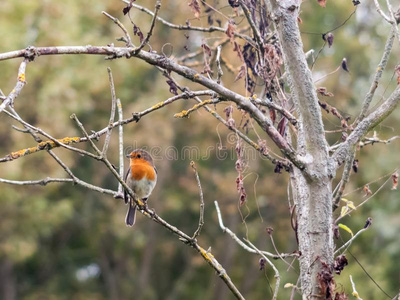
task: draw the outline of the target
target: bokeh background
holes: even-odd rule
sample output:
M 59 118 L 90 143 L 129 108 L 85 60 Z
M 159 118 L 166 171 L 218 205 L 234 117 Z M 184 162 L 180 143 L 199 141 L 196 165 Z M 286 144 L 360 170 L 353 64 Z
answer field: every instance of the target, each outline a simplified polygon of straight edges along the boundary
M 194 250 L 182 244 L 171 233 L 140 215 L 133 230 L 124 226 L 125 206 L 122 201 L 71 184 L 53 184 L 31 187 L 0 184 L 0 298 L 5 300 L 22 299 L 232 299 L 232 295 L 215 273 Z M 235 170 L 234 140 L 227 130 L 202 109 L 187 119 L 174 119 L 173 114 L 193 105 L 192 101 L 182 100 L 124 127 L 125 147 L 158 147 L 161 151 L 155 162 L 159 172 L 159 181 L 148 203 L 167 221 L 189 234 L 198 227 L 199 195 L 194 175 L 189 164 L 192 158 L 197 164 L 205 196 L 205 225 L 198 242 L 206 249 L 210 248 L 247 299 L 267 299 L 271 297 L 269 284 L 274 285 L 273 270 L 259 271 L 258 256 L 247 253 L 219 228 L 213 201 L 218 199 L 226 225 L 241 237 L 248 236 L 259 248 L 275 252 L 264 228 L 273 227 L 276 246 L 282 252 L 291 252 L 297 248 L 295 236 L 290 224 L 287 195 L 288 174 L 274 174 L 272 164 L 262 159 L 246 146 L 249 156 L 245 182 L 248 198 L 247 205 L 239 207 L 235 181 L 237 174 Z M 27 84 L 15 104 L 15 108 L 24 119 L 58 138 L 81 135 L 68 116 L 75 112 L 88 130 L 99 130 L 107 125 L 111 103 L 106 67 L 112 67 L 117 93 L 122 102 L 125 118 L 171 96 L 164 77 L 154 68 L 136 59 L 108 61 L 98 56 L 41 56 L 27 66 Z M 0 53 L 34 46 L 119 44 L 114 38 L 122 36 L 119 28 L 100 13 L 104 10 L 119 18 L 132 31 L 129 20 L 121 14 L 124 4 L 119 1 L 86 0 L 40 1 L 2 0 L 0 4 Z M 348 60 L 350 73 L 339 71 L 317 84 L 325 87 L 335 95 L 325 100 L 353 119 L 357 114 L 379 60 L 390 28 L 375 11 L 372 0 L 363 1 L 354 16 L 336 32 L 333 47 L 322 50 L 313 72 L 316 79 L 336 69 L 345 56 Z M 391 190 L 390 179 L 379 193 L 361 208 L 341 221 L 355 232 L 363 227 L 367 217 L 373 217 L 373 226 L 352 244 L 350 251 L 388 294 L 394 296 L 400 289 L 400 206 L 399 191 Z M 399 165 L 399 140 L 389 145 L 378 144 L 361 149 L 357 156 L 360 162 L 359 173 L 353 174 L 346 198 L 357 204 L 365 199 L 362 186 L 369 182 L 371 191 L 376 191 Z M 301 17 L 305 51 L 313 48 L 317 52 L 324 43 L 320 34 L 340 24 L 355 10 L 350 0 L 328 1 L 325 10 L 315 1 L 303 1 Z M 27 180 L 68 176 L 46 152 L 42 152 L 0 165 L 0 178 Z M 174 31 L 158 22 L 151 43 L 153 49 L 160 52 L 165 43 L 173 58 L 186 54 L 185 46 L 191 51 L 197 51 L 204 40 L 211 46 L 219 38 L 225 38 L 224 33 L 206 34 L 187 32 L 189 39 L 180 31 Z M 115 190 L 118 183 L 101 163 L 57 148 L 57 153 L 80 179 Z M 350 265 L 336 278 L 338 289 L 352 293 L 348 275 L 352 276 L 363 299 L 385 299 L 385 295 L 376 287 L 351 256 L 347 255 Z M 0 114 L 0 156 L 36 144 L 30 136 L 13 130 L 10 125 L 18 125 L 5 114 Z M 207 26 L 207 16 L 195 21 L 186 1 L 163 0 L 160 16 L 177 24 L 184 24 L 188 18 L 193 25 Z M 399 55 L 399 45 L 396 41 L 393 53 L 374 100 L 374 105 L 389 95 L 396 85 L 394 71 Z M 7 95 L 15 84 L 20 59 L 0 62 L 0 87 Z M 382 140 L 398 134 L 400 114 L 398 110 L 375 129 Z M 298 274 L 281 261 L 276 261 L 283 283 L 296 283 Z M 145 34 L 152 18 L 132 9 L 132 18 Z M 244 81 L 233 83 L 234 76 L 225 69 L 224 84 L 244 94 Z M 114 132 L 108 158 L 118 166 L 117 131 Z M 340 125 L 336 118 L 323 112 L 326 130 L 337 130 Z M 236 68 L 241 64 L 228 43 L 223 53 Z M 223 1 L 216 5 L 224 14 L 232 14 L 232 9 Z M 257 127 L 248 134 L 256 140 L 266 136 Z M 193 147 L 199 155 L 193 156 L 183 155 L 185 147 Z M 290 290 L 282 288 L 278 299 L 289 299 Z M 165 159 L 165 152 L 175 148 L 176 159 Z M 340 134 L 329 134 L 329 141 L 332 145 L 340 139 Z M 153 9 L 155 1 L 138 1 L 137 3 Z M 217 110 L 222 115 L 225 105 L 218 105 Z M 185 80 L 179 79 L 182 84 L 197 88 Z M 221 151 L 228 154 L 226 159 L 219 158 Z M 343 230 L 342 236 L 345 241 L 350 236 Z

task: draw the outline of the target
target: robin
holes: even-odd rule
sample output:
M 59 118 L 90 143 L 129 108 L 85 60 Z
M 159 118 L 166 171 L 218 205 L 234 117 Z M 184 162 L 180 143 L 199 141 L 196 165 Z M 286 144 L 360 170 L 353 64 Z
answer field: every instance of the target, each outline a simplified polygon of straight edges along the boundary
M 140 149 L 136 149 L 126 156 L 130 159 L 130 165 L 128 169 L 124 179 L 126 183 L 133 191 L 136 195 L 138 199 L 141 199 L 144 203 L 150 195 L 156 184 L 157 178 L 157 171 L 154 165 L 153 160 L 149 153 L 144 150 Z M 126 226 L 133 226 L 135 222 L 136 208 L 136 204 L 134 200 L 130 197 L 126 190 L 124 192 L 124 197 L 125 203 L 129 205 L 128 211 L 126 217 Z

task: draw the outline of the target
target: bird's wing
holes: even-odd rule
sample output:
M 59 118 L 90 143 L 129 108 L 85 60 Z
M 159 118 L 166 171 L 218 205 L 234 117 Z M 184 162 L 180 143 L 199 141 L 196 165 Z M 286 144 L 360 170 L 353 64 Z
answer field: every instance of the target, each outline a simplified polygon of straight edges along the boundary
M 131 172 L 131 168 L 129 167 L 124 178 L 125 183 L 127 183 L 128 177 L 130 176 Z M 125 189 L 124 190 L 124 197 L 125 203 L 126 205 L 129 201 L 129 195 Z

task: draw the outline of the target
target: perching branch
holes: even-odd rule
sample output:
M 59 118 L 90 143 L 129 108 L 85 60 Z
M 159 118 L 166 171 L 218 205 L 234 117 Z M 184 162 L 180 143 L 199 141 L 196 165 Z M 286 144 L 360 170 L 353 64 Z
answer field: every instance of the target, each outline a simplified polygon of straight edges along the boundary
M 138 207 L 139 211 L 156 222 L 156 223 L 160 224 L 178 236 L 183 243 L 187 244 L 198 251 L 201 255 L 215 270 L 228 287 L 232 292 L 237 299 L 243 300 L 244 298 L 236 287 L 231 280 L 227 273 L 211 253 L 207 252 L 201 247 L 198 245 L 196 240 L 192 238 L 164 220 L 160 217 L 153 211 L 148 208 L 147 205 L 138 200 L 131 188 L 125 183 L 123 179 L 114 168 L 107 158 L 102 155 L 101 151 L 97 147 L 92 141 L 83 125 L 74 113 L 71 117 L 76 123 L 90 143 L 92 147 L 98 155 L 100 159 L 119 182 L 136 203 Z

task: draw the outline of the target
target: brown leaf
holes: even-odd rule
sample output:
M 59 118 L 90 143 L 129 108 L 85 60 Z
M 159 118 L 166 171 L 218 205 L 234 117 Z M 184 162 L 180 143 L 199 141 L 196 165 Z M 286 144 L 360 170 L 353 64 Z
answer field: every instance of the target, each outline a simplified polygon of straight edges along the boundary
M 317 0 L 319 5 L 320 5 L 320 6 L 325 8 L 326 6 L 326 0 Z
M 343 119 L 342 115 L 341 115 L 335 107 L 331 107 L 330 110 L 331 113 L 335 116 L 340 119 Z
M 392 190 L 396 190 L 397 189 L 399 176 L 398 172 L 396 171 L 392 176 L 393 185 L 392 186 Z
M 236 82 L 237 81 L 242 78 L 245 74 L 245 67 L 243 64 L 240 68 L 238 75 L 236 76 L 234 81 Z
M 348 296 L 344 293 L 346 292 L 342 292 L 340 293 L 336 293 L 334 300 L 348 300 Z
M 328 90 L 324 87 L 319 87 L 318 89 L 317 87 L 317 92 L 321 95 L 323 96 L 332 97 L 334 96 L 333 93 L 329 92 L 326 91 Z
M 232 21 L 231 19 L 228 23 L 228 24 L 227 28 L 225 32 L 227 36 L 231 39 L 232 42 L 234 38 L 235 27 L 233 19 Z
M 187 4 L 191 7 L 193 14 L 194 12 L 194 16 L 198 19 L 200 19 L 201 10 L 200 7 L 198 0 L 191 0 L 189 4 Z
M 297 20 L 299 24 L 303 24 L 303 21 L 302 20 L 298 15 Z
M 128 6 L 123 9 L 123 13 L 124 15 L 128 14 L 132 7 L 132 3 L 137 0 L 130 0 L 129 4 L 128 5 Z
M 207 55 L 211 57 L 212 55 L 212 51 L 210 47 L 205 43 L 204 42 L 201 46 L 207 54 Z
M 269 111 L 270 113 L 270 117 L 273 124 L 275 123 L 276 117 L 276 111 L 274 109 L 270 109 Z
M 365 196 L 369 196 L 372 195 L 372 191 L 370 189 L 368 184 L 366 184 L 363 188 L 364 193 L 365 191 Z
M 344 256 L 346 255 L 341 255 L 337 257 L 336 258 L 334 262 L 334 269 L 336 274 L 340 275 L 342 270 L 344 269 L 344 267 L 348 265 L 348 262 L 346 257 Z

